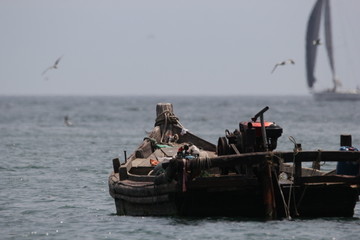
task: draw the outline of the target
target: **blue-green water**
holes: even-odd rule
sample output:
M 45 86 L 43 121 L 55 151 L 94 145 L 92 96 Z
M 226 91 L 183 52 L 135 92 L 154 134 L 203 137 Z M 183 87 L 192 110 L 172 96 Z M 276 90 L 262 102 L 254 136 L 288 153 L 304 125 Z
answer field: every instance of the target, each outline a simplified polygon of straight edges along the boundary
M 265 113 L 265 120 L 274 121 L 285 129 L 283 135 L 279 140 L 278 150 L 290 150 L 293 146 L 287 137 L 292 136 L 302 144 L 304 150 L 324 149 L 336 151 L 339 147 L 339 134 L 353 134 L 353 146 L 360 147 L 360 102 L 316 102 L 310 97 L 136 97 L 8 97 L 2 96 L 0 102 L 0 239 L 209 239 L 360 239 L 360 204 L 356 205 L 354 218 L 335 218 L 299 220 L 290 221 L 286 220 L 268 222 L 244 219 L 220 218 L 190 219 L 186 218 L 116 216 L 113 199 L 108 194 L 107 178 L 112 168 L 112 158 L 119 156 L 123 160 L 123 150 L 133 151 L 154 124 L 156 102 L 171 102 L 174 106 L 174 111 L 183 125 L 193 133 L 215 143 L 218 137 L 223 136 L 225 129 L 234 130 L 240 121 L 247 121 L 266 105 L 271 109 Z M 63 119 L 65 115 L 69 116 L 74 125 L 70 127 L 65 126 Z M 323 169 L 331 169 L 335 166 L 325 162 Z

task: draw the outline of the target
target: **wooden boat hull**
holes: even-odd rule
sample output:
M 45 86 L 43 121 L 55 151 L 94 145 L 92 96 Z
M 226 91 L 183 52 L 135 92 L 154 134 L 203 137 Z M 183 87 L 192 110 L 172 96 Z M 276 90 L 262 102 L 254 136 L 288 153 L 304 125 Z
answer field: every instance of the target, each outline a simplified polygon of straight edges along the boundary
M 354 208 L 358 199 L 359 192 L 355 186 L 351 186 L 344 184 L 317 184 L 297 186 L 293 186 L 291 190 L 292 194 L 290 205 L 290 215 L 296 217 L 308 218 L 327 217 L 352 217 L 354 214 Z M 282 188 L 286 201 L 288 201 L 289 197 L 290 186 L 285 184 Z M 282 209 L 282 204 L 278 206 Z
M 206 141 L 188 132 L 183 133 L 184 129 L 172 112 L 172 106 L 168 104 L 160 104 L 157 121 L 153 130 L 143 141 L 135 152 L 121 164 L 119 159 L 113 159 L 113 172 L 109 177 L 109 191 L 115 202 L 117 214 L 137 216 L 187 216 L 196 217 L 219 216 L 269 219 L 276 219 L 298 217 L 352 217 L 359 193 L 360 176 L 339 175 L 321 172 L 316 166 L 321 162 L 358 162 L 360 158 L 360 151 L 304 151 L 295 144 L 293 151 L 281 152 L 273 151 L 276 147 L 276 139 L 281 135 L 282 129 L 270 122 L 269 128 L 265 129 L 262 114 L 269 108 L 265 108 L 252 118 L 252 123 L 240 124 L 240 130 L 230 133 L 227 129 L 226 137 L 220 138 L 217 146 Z M 262 120 L 261 129 L 256 129 L 256 119 L 259 115 Z M 301 167 L 305 162 L 314 164 L 311 169 Z
M 200 179 L 188 184 L 186 192 L 183 192 L 176 182 L 166 184 L 162 184 L 158 186 L 150 182 L 145 182 L 141 187 L 137 182 L 137 187 L 134 187 L 135 182 L 129 181 L 125 184 L 116 181 L 118 174 L 112 173 L 109 178 L 110 194 L 114 197 L 116 206 L 117 214 L 121 215 L 144 216 L 185 216 L 198 217 L 213 216 L 260 217 L 264 217 L 264 207 L 261 188 L 256 179 L 251 180 L 247 179 L 240 179 L 226 176 L 213 178 Z
M 255 179 L 249 179 L 225 176 L 213 178 L 203 178 L 188 184 L 186 192 L 182 192 L 176 182 L 165 184 L 158 186 L 151 182 L 145 182 L 141 185 L 132 181 L 125 183 L 117 182 L 118 174 L 112 173 L 109 179 L 110 193 L 115 199 L 116 210 L 118 215 L 146 216 L 183 216 L 200 217 L 219 216 L 234 217 L 257 218 L 264 218 L 265 206 L 263 200 L 264 199 L 262 185 Z M 276 214 L 277 218 L 287 218 L 284 204 L 284 200 L 289 207 L 290 215 L 294 217 L 310 218 L 319 217 L 352 217 L 354 213 L 354 208 L 358 199 L 358 189 L 354 186 L 346 184 L 325 184 L 299 185 L 280 184 L 281 190 L 284 195 L 284 199 L 281 198 L 279 189 L 276 190 Z

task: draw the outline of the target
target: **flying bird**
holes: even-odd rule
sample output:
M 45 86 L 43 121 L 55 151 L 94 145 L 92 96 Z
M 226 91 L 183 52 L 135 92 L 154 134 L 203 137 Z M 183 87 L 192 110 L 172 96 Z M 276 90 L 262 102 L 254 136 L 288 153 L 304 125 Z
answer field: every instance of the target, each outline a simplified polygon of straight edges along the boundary
M 312 44 L 313 42 L 313 45 L 317 46 L 322 44 L 320 40 L 321 39 L 315 39 L 317 40 L 313 40 Z
M 63 56 L 59 57 L 55 62 L 54 65 L 51 66 L 44 70 L 42 74 L 43 75 L 49 70 L 53 69 L 57 69 L 58 67 L 58 65 L 62 57 Z
M 278 66 L 282 66 L 288 63 L 295 64 L 295 61 L 291 59 L 290 59 L 283 61 L 276 64 L 275 65 L 271 73 L 273 73 Z

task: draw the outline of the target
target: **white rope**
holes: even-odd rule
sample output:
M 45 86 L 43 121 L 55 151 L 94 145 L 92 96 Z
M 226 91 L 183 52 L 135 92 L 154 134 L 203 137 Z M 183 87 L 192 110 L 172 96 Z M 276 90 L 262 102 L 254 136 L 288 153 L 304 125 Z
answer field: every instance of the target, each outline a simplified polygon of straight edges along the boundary
M 286 202 L 285 199 L 282 189 L 280 185 L 279 180 L 277 174 L 274 174 L 276 178 L 280 192 L 284 206 L 285 213 L 286 217 L 288 220 L 292 220 L 290 213 L 290 208 Z

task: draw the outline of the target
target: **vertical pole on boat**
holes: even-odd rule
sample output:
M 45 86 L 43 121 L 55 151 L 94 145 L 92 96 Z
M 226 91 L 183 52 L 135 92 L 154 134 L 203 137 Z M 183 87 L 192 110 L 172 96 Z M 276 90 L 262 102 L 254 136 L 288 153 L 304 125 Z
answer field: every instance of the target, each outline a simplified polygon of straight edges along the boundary
M 252 120 L 254 122 L 256 121 L 259 116 L 260 118 L 261 128 L 263 144 L 264 146 L 264 151 L 268 151 L 267 137 L 266 134 L 264 118 L 264 113 L 270 108 L 267 106 L 264 108 L 253 117 Z
M 263 141 L 264 149 L 264 151 L 266 151 L 267 153 L 268 149 L 267 138 L 266 133 L 264 120 L 263 113 L 260 115 L 261 127 Z
M 276 218 L 276 207 L 275 200 L 273 183 L 272 178 L 272 164 L 271 160 L 267 158 L 266 156 L 264 160 L 263 179 L 263 198 L 265 209 L 265 216 L 267 220 L 271 220 Z
M 158 139 L 158 142 L 162 142 L 167 130 L 167 126 L 168 127 L 166 123 L 167 121 L 166 116 L 174 114 L 173 113 L 173 105 L 170 103 L 158 103 L 156 107 L 156 119 L 155 126 L 160 126 L 160 130 L 161 134 L 160 139 Z
M 351 147 L 352 145 L 352 137 L 353 136 L 349 135 L 342 134 L 340 137 L 340 146 L 346 146 Z
M 275 201 L 274 188 L 272 178 L 272 162 L 268 155 L 264 160 L 263 177 L 263 199 L 265 210 L 265 215 L 266 219 L 271 220 L 276 218 L 276 206 Z M 270 108 L 267 106 L 263 109 L 252 118 L 253 121 L 256 121 L 257 118 L 260 117 L 262 137 L 263 143 L 264 151 L 268 152 L 268 148 L 267 139 L 265 126 L 264 115 L 263 117 L 264 113 L 265 112 Z
M 170 103 L 158 103 L 156 107 L 156 117 L 157 117 L 161 116 L 164 112 L 169 111 L 167 112 L 173 113 L 173 105 Z
M 115 158 L 114 160 L 113 158 L 113 167 L 114 173 L 119 173 L 120 163 L 119 158 Z

